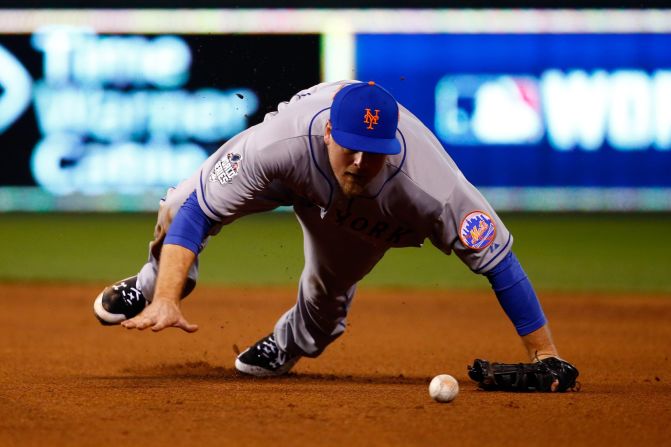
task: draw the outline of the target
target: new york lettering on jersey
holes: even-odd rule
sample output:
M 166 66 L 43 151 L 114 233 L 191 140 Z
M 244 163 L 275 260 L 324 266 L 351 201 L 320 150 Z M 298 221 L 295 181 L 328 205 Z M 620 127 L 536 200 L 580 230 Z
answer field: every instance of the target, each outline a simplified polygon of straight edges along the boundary
M 362 198 L 342 203 L 336 202 L 324 216 L 324 223 L 336 226 L 339 230 L 354 234 L 358 237 L 378 246 L 395 247 L 420 247 L 426 237 L 423 232 L 406 222 L 382 213 L 377 206 L 370 206 L 374 203 L 372 199 Z

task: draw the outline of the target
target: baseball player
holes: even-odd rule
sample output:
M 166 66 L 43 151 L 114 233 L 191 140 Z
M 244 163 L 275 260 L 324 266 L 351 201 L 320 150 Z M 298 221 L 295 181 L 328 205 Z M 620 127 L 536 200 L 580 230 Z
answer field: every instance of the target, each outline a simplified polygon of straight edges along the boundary
M 287 373 L 301 357 L 317 357 L 345 331 L 348 311 L 358 283 L 392 247 L 420 247 L 427 239 L 446 254 L 455 253 L 473 272 L 487 276 L 499 301 L 518 332 L 532 360 L 559 359 L 542 308 L 527 277 L 511 249 L 513 237 L 484 197 L 469 183 L 429 129 L 375 82 L 346 81 L 321 84 L 300 92 L 266 116 L 263 122 L 238 134 L 219 149 L 192 176 L 170 191 L 160 205 L 154 239 L 149 245 L 149 259 L 136 276 L 120 281 L 102 291 L 94 303 L 95 314 L 103 324 L 120 324 L 126 328 L 159 330 L 174 326 L 191 333 L 198 328 L 186 320 L 180 309 L 180 301 L 194 289 L 198 274 L 198 256 L 208 240 L 224 226 L 245 215 L 271 210 L 281 206 L 292 206 L 303 230 L 305 265 L 299 282 L 297 303 L 279 318 L 272 332 L 239 355 L 234 364 L 238 371 L 256 376 L 273 376 Z M 553 390 L 560 384 L 561 380 L 553 380 Z

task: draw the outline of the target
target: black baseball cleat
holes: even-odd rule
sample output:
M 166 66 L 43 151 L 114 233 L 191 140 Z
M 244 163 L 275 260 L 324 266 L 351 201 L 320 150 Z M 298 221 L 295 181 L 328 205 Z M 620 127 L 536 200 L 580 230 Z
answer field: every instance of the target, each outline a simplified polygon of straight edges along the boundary
M 147 306 L 147 301 L 143 294 L 136 286 L 137 275 L 117 282 L 114 284 L 105 288 L 96 298 L 93 306 L 95 315 L 102 325 L 116 325 L 127 319 L 132 318 L 140 313 Z
M 235 361 L 235 367 L 239 372 L 259 377 L 279 376 L 288 373 L 301 357 L 300 355 L 295 356 L 291 356 L 279 349 L 275 341 L 273 333 L 271 333 L 240 354 Z

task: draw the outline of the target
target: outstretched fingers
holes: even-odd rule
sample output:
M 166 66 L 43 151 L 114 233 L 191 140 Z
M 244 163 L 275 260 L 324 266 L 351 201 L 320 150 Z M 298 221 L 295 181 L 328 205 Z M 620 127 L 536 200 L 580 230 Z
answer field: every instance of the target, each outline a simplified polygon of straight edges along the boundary
M 198 330 L 198 326 L 190 323 L 185 319 L 177 305 L 160 301 L 155 301 L 138 315 L 121 323 L 127 329 L 134 329 L 143 330 L 150 327 L 154 333 L 167 328 L 173 327 L 181 329 L 189 333 L 194 332 Z
M 188 333 L 192 333 L 198 330 L 198 326 L 195 324 L 191 324 L 186 321 L 182 316 L 177 321 L 173 321 L 163 320 L 155 323 L 152 327 L 152 331 L 157 332 L 169 327 L 173 327 L 181 329 Z
M 198 329 L 198 325 L 189 323 L 186 319 L 182 317 L 175 325 L 172 326 L 177 327 L 187 332 L 190 333 L 196 332 Z
M 121 324 L 124 328 L 129 329 L 134 329 L 143 330 L 155 324 L 148 318 L 140 316 L 138 316 L 131 319 L 123 321 Z

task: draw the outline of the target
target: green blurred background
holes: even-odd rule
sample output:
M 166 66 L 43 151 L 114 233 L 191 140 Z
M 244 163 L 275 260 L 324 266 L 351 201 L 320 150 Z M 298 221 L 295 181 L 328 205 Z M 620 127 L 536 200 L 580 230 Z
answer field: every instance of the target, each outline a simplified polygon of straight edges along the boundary
M 671 214 L 502 214 L 503 220 L 515 236 L 514 250 L 537 289 L 569 291 L 671 292 Z M 137 272 L 145 260 L 147 243 L 152 237 L 155 216 L 148 214 L 0 214 L 0 281 L 26 281 L 111 282 Z M 295 285 L 302 267 L 302 234 L 293 213 L 276 212 L 246 217 L 226 227 L 210 243 L 201 258 L 202 283 L 213 284 L 258 285 Z M 485 278 L 471 273 L 455 256 L 446 256 L 431 246 L 429 241 L 424 247 L 391 250 L 363 283 L 371 286 L 482 289 L 490 287 Z

